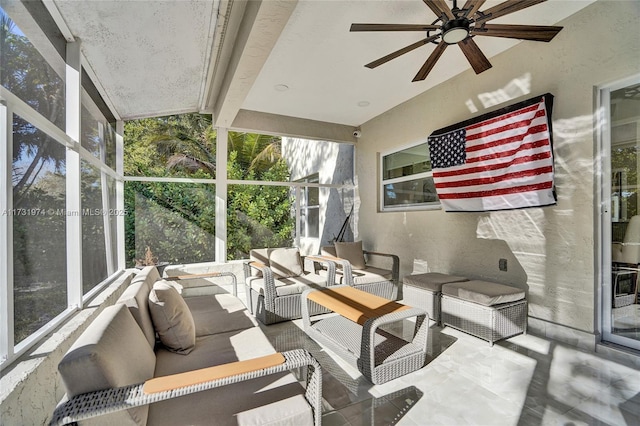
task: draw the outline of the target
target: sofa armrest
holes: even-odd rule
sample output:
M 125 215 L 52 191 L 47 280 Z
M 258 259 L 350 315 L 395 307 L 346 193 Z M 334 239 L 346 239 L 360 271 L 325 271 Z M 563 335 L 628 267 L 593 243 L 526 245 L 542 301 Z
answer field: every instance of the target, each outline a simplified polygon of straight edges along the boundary
M 297 349 L 270 356 L 203 369 L 148 380 L 147 382 L 113 389 L 108 389 L 75 396 L 57 407 L 54 412 L 50 425 L 65 425 L 107 414 L 216 388 L 305 366 L 309 367 L 305 397 L 314 412 L 314 424 L 319 425 L 321 421 L 322 409 L 322 375 L 319 363 L 305 350 Z M 253 362 L 260 368 L 250 368 L 247 372 L 245 367 Z M 145 387 L 157 390 L 153 392 L 145 392 Z M 158 387 L 154 386 L 154 382 L 162 384 Z M 225 370 L 231 374 L 223 374 Z M 196 380 L 190 380 L 192 376 Z
M 399 258 L 397 255 L 385 253 L 376 252 L 363 250 L 363 252 L 367 257 L 372 256 L 386 257 L 392 259 L 392 275 L 394 283 L 398 284 L 399 278 Z
M 193 274 L 183 275 L 167 277 L 166 280 L 171 281 L 178 281 L 195 279 L 199 279 L 221 277 L 231 277 L 232 281 L 233 295 L 237 297 L 237 280 L 234 273 L 228 272 L 209 272 L 211 273 Z M 193 288 L 208 287 L 215 284 L 211 283 L 207 283 L 209 284 L 192 285 L 187 288 Z
M 311 261 L 315 264 L 323 265 L 326 266 L 327 274 L 327 286 L 331 286 L 335 285 L 336 263 L 340 263 L 344 266 L 345 261 L 348 265 L 349 271 L 351 267 L 348 261 L 332 256 L 324 255 L 310 255 L 305 258 Z
M 264 280 L 264 297 L 265 309 L 269 312 L 275 312 L 275 299 L 277 295 L 276 291 L 274 275 L 270 267 L 263 263 L 258 261 L 247 261 L 245 264 L 245 277 L 251 276 L 250 271 L 252 268 L 262 271 L 262 277 Z

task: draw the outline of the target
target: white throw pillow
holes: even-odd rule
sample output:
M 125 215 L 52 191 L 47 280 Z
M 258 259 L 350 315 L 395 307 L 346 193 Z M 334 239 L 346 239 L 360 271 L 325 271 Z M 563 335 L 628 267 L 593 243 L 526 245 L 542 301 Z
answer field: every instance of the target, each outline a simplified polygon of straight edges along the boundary
M 269 255 L 269 264 L 274 274 L 284 278 L 289 277 L 296 277 L 304 274 L 304 270 L 302 264 L 302 262 L 298 248 L 276 248 Z
M 349 261 L 351 265 L 353 270 L 362 270 L 366 268 L 365 260 L 363 251 L 362 246 L 362 240 L 357 242 L 335 242 L 335 246 L 337 257 L 344 259 Z
M 162 343 L 171 351 L 182 354 L 188 354 L 194 349 L 196 337 L 194 319 L 186 303 L 175 287 L 164 281 L 157 281 L 154 285 L 149 296 L 149 307 L 155 330 L 158 334 Z

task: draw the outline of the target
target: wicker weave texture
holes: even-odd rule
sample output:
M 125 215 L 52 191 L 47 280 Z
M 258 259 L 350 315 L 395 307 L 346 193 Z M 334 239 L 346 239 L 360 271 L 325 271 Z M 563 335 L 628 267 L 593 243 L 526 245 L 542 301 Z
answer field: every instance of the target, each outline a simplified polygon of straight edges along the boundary
M 426 320 L 426 313 L 421 309 L 413 308 L 370 319 L 362 326 L 347 319 L 337 314 L 312 321 L 309 314 L 309 307 L 317 304 L 307 299 L 309 293 L 316 290 L 303 292 L 303 323 L 305 332 L 319 343 L 324 345 L 359 369 L 364 376 L 374 384 L 380 384 L 417 370 L 423 367 L 426 360 L 427 342 L 429 328 Z M 415 330 L 412 341 L 407 341 L 380 330 L 381 326 L 406 319 L 416 317 Z
M 50 422 L 50 426 L 72 424 L 79 421 L 124 410 L 215 388 L 302 367 L 308 367 L 308 373 L 305 396 L 313 411 L 315 425 L 321 425 L 322 405 L 322 375 L 320 365 L 307 351 L 299 349 L 281 353 L 285 358 L 285 363 L 275 366 L 252 372 L 230 376 L 225 378 L 162 392 L 147 394 L 143 393 L 143 383 L 124 387 L 93 392 L 76 396 L 57 407 Z
M 391 300 L 396 300 L 398 291 L 396 284 L 392 281 L 388 280 L 378 282 L 359 284 L 357 283 L 353 284 L 353 287 L 363 291 Z
M 527 301 L 523 300 L 496 306 L 485 306 L 446 295 L 442 295 L 441 306 L 441 317 L 443 325 L 447 325 L 488 341 L 492 346 L 494 342 L 526 332 L 527 312 Z
M 429 318 L 433 320 L 438 324 L 440 323 L 441 319 L 440 297 L 442 293 L 438 292 L 433 292 L 429 290 L 413 286 L 404 285 L 403 288 L 403 301 L 405 304 L 425 310 L 428 314 Z

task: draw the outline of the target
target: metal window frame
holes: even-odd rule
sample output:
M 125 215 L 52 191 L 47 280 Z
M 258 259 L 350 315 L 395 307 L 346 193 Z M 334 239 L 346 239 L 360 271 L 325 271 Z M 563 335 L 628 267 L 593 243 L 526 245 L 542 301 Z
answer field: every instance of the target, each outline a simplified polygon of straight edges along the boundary
M 384 204 L 384 197 L 385 185 L 396 183 L 405 182 L 420 179 L 429 178 L 433 176 L 432 170 L 425 172 L 389 179 L 384 179 L 384 158 L 390 155 L 398 153 L 427 143 L 426 139 L 410 143 L 397 148 L 379 153 L 378 160 L 378 177 L 379 181 L 378 190 L 378 207 L 380 212 L 418 211 L 433 210 L 441 210 L 441 202 L 427 202 L 415 203 L 404 205 L 388 206 Z
M 7 213 L 12 210 L 13 198 L 11 180 L 13 165 L 13 114 L 19 116 L 66 148 L 66 209 L 81 211 L 80 161 L 84 160 L 100 171 L 103 180 L 111 176 L 115 181 L 118 207 L 124 208 L 124 181 L 122 175 L 122 122 L 116 121 L 116 172 L 81 146 L 81 114 L 82 72 L 85 59 L 80 51 L 80 40 L 67 42 L 67 56 L 65 70 L 65 91 L 66 131 L 62 130 L 33 108 L 4 87 L 0 85 L 0 165 L 4 166 L 5 173 L 0 180 L 0 214 L 0 251 L 0 370 L 4 369 L 36 344 L 52 330 L 77 312 L 105 287 L 114 281 L 124 271 L 124 217 L 118 216 L 116 235 L 118 240 L 117 267 L 112 260 L 108 272 L 109 276 L 84 295 L 82 285 L 82 251 L 82 236 L 81 215 L 68 215 L 65 236 L 67 240 L 67 307 L 50 321 L 16 345 L 14 339 L 14 331 L 13 218 Z M 105 240 L 111 239 L 111 222 L 107 226 L 105 221 Z M 110 249 L 107 253 L 107 264 L 113 255 Z M 51 55 L 44 59 L 50 62 Z

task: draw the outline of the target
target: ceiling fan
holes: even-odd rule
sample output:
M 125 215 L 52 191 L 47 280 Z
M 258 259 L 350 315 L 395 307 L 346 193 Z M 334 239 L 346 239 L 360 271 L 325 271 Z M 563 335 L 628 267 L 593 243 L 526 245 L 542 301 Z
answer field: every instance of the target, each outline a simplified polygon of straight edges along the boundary
M 457 7 L 457 1 L 453 0 L 453 8 L 449 8 L 444 0 L 422 0 L 436 14 L 437 18 L 432 24 L 387 24 L 355 23 L 351 25 L 350 32 L 373 31 L 426 31 L 426 38 L 391 53 L 365 65 L 368 68 L 375 68 L 389 61 L 429 43 L 435 43 L 436 47 L 412 81 L 421 81 L 425 79 L 447 47 L 454 44 L 458 45 L 474 70 L 478 74 L 487 70 L 492 66 L 473 39 L 476 36 L 500 37 L 549 42 L 564 27 L 556 26 L 489 24 L 488 22 L 499 17 L 510 14 L 543 2 L 547 0 L 508 0 L 483 11 L 479 10 L 487 0 L 467 0 L 461 9 Z

